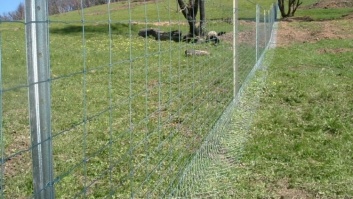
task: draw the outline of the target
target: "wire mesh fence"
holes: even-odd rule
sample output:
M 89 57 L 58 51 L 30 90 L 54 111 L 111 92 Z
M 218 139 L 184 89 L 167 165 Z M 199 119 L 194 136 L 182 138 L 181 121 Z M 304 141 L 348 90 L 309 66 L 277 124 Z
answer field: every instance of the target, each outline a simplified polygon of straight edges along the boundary
M 258 67 L 268 44 L 276 14 L 276 6 L 270 1 L 262 7 L 250 1 L 205 0 L 205 36 L 188 38 L 189 26 L 177 1 L 122 1 L 83 9 L 83 0 L 80 10 L 49 16 L 47 12 L 47 1 L 32 1 L 26 0 L 26 21 L 0 21 L 0 66 L 1 70 L 0 121 L 1 128 L 0 137 L 1 149 L 0 198 L 98 198 L 110 197 L 115 198 L 184 198 L 210 196 L 219 192 L 205 185 L 211 174 L 205 169 L 210 167 L 212 154 L 222 152 L 220 147 L 236 105 L 237 97 L 251 75 Z M 209 31 L 216 31 L 220 43 L 206 39 Z M 220 174 L 221 183 L 232 180 Z M 148 31 L 155 31 L 151 35 L 147 36 Z

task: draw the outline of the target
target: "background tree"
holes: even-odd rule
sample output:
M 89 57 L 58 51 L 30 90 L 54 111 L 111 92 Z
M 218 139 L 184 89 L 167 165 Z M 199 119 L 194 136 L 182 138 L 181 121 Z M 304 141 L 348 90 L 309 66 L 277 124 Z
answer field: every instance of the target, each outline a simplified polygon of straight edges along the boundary
M 50 15 L 63 13 L 67 12 L 81 9 L 81 0 L 48 0 L 48 5 L 49 13 Z M 6 13 L 0 14 L 0 20 L 6 21 L 19 20 L 23 20 L 24 18 L 24 3 L 20 3 L 17 9 L 14 11 Z M 106 0 L 83 0 L 82 4 L 83 8 L 85 8 L 98 5 L 106 4 L 110 1 Z M 110 0 L 111 3 L 116 2 L 124 2 L 128 0 Z M 138 2 L 142 2 L 145 0 L 134 0 L 134 1 Z M 195 14 L 196 16 L 197 11 L 197 9 Z M 205 0 L 200 0 L 203 1 Z
M 25 3 L 20 3 L 15 11 L 10 12 L 2 14 L 1 16 L 0 14 L 0 19 L 3 20 L 13 21 L 14 20 L 23 20 L 25 15 L 24 4 Z
M 180 9 L 183 15 L 187 20 L 189 25 L 189 31 L 188 36 L 191 37 L 198 36 L 202 36 L 204 35 L 205 17 L 205 7 L 204 0 L 190 0 L 187 4 L 182 0 L 177 0 Z M 196 18 L 198 11 L 199 8 L 200 10 L 200 22 L 198 27 L 196 24 Z
M 299 6 L 302 4 L 301 0 L 278 0 L 278 4 L 281 14 L 282 18 L 290 17 L 294 16 L 294 14 Z M 287 6 L 287 11 L 286 8 L 286 4 Z
M 49 0 L 49 13 L 52 14 L 56 14 L 63 13 L 67 12 L 81 9 L 81 0 Z M 108 3 L 108 0 L 83 0 L 82 4 L 83 8 L 85 8 L 93 6 L 100 5 Z M 117 1 L 112 0 L 109 2 L 115 2 Z

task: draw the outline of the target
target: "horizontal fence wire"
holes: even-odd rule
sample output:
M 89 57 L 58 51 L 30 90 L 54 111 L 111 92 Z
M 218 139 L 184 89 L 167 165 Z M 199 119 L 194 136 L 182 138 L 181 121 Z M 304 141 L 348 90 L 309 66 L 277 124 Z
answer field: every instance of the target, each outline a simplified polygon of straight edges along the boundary
M 26 39 L 26 23 L 21 21 L 0 21 L 0 55 L 1 83 L 0 150 L 1 157 L 0 198 L 39 198 L 39 193 L 53 186 L 56 198 L 199 198 L 216 196 L 229 185 L 231 178 L 225 177 L 227 167 L 222 168 L 215 166 L 228 159 L 223 146 L 227 135 L 237 101 L 233 91 L 235 87 L 238 95 L 247 84 L 266 49 L 272 33 L 275 5 L 259 7 L 257 19 L 256 2 L 240 1 L 238 9 L 234 10 L 232 0 L 205 0 L 206 20 L 203 36 L 191 38 L 189 42 L 158 39 L 153 34 L 146 37 L 140 32 L 153 30 L 159 33 L 180 33 L 185 37 L 189 31 L 188 23 L 176 1 L 122 1 L 86 8 L 81 0 L 81 9 L 61 14 L 51 15 L 48 21 L 35 21 L 31 23 L 49 23 L 50 79 L 30 84 L 27 77 L 26 48 L 33 41 Z M 51 103 L 51 137 L 38 143 L 32 143 L 28 95 L 30 87 L 42 83 L 50 83 Z M 45 182 L 46 187 L 41 190 L 34 190 L 32 150 L 45 142 L 52 142 L 53 181 Z M 215 31 L 220 42 L 206 41 L 209 31 Z M 220 180 L 223 184 L 217 191 L 205 183 Z M 236 37 L 238 46 L 233 46 L 234 26 L 238 28 Z M 234 66 L 233 51 L 237 49 L 238 66 Z M 240 19 L 234 21 L 232 16 L 236 13 Z M 237 77 L 234 85 L 234 67 Z M 200 23 L 198 16 L 195 24 Z M 196 55 L 202 51 L 205 55 Z

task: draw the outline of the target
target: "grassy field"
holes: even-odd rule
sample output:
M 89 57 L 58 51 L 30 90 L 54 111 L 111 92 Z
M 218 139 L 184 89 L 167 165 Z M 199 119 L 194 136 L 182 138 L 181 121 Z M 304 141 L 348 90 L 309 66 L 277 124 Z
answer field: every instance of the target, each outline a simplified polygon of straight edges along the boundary
M 185 167 L 233 96 L 232 52 L 230 43 L 224 42 L 218 46 L 155 41 L 138 37 L 137 30 L 153 27 L 166 31 L 179 29 L 186 33 L 185 19 L 176 10 L 175 1 L 161 1 L 160 3 L 130 4 L 119 3 L 85 9 L 83 19 L 81 10 L 51 17 L 50 40 L 52 94 L 52 124 L 54 152 L 55 185 L 57 198 L 99 198 L 110 195 L 116 198 L 139 197 L 162 196 L 171 189 Z M 227 188 L 225 198 L 232 196 L 239 198 L 352 198 L 353 125 L 352 88 L 353 72 L 351 18 L 341 17 L 353 12 L 351 8 L 316 8 L 298 10 L 298 16 L 310 16 L 315 22 L 290 22 L 291 31 L 300 30 L 305 34 L 292 34 L 313 36 L 309 40 L 286 37 L 290 42 L 269 52 L 273 58 L 264 87 L 256 87 L 258 82 L 253 82 L 252 87 L 260 97 L 260 105 L 246 142 L 239 157 L 231 158 L 222 156 L 215 161 L 222 170 L 215 170 L 206 174 L 216 181 L 203 181 L 198 191 L 202 193 L 213 192 Z M 2 106 L 1 157 L 12 157 L 1 165 L 1 183 L 0 198 L 29 198 L 32 194 L 31 150 L 27 95 L 28 89 L 27 83 L 24 23 L 2 23 L 0 27 Z M 232 25 L 226 22 L 232 13 L 230 0 L 208 3 L 209 29 L 220 31 L 232 31 Z M 239 1 L 240 35 L 254 39 L 255 4 L 250 1 Z M 239 85 L 241 84 L 255 62 L 254 42 L 245 38 L 240 47 Z M 191 48 L 211 51 L 209 57 L 184 57 L 184 51 Z M 229 148 L 233 147 L 237 139 L 223 141 Z M 263 9 L 269 8 L 271 1 L 261 1 Z M 333 27 L 334 31 L 322 37 L 321 32 Z M 304 1 L 303 7 L 308 7 L 318 1 Z M 235 120 L 244 116 L 239 113 Z M 108 27 L 109 16 L 112 20 Z M 84 21 L 84 30 L 80 20 Z M 326 27 L 323 22 L 330 22 Z M 208 164 L 214 169 L 216 165 Z
M 343 17 L 352 12 L 352 8 L 329 8 L 324 11 L 320 9 L 299 10 L 297 17 L 308 16 L 318 21 L 307 22 L 303 21 L 280 22 L 278 33 L 280 37 L 277 48 L 268 52 L 274 57 L 268 69 L 267 81 L 262 91 L 259 107 L 250 132 L 250 136 L 244 147 L 242 158 L 236 169 L 231 171 L 237 174 L 234 186 L 237 198 L 353 198 L 353 172 L 352 168 L 353 156 L 353 94 L 353 59 L 352 52 L 353 46 L 352 37 L 353 33 L 350 27 L 351 19 Z M 287 32 L 280 32 L 286 23 Z M 288 32 L 297 37 L 289 37 Z M 330 27 L 329 32 L 326 27 Z
M 178 29 L 186 33 L 185 19 L 176 10 L 175 1 L 162 1 L 158 3 L 138 4 L 115 3 L 110 6 L 99 6 L 50 17 L 50 50 L 53 152 L 55 186 L 57 198 L 77 198 L 85 197 L 98 198 L 111 195 L 117 198 L 125 198 L 130 196 L 141 197 L 163 195 L 172 187 L 188 162 L 233 96 L 233 64 L 231 42 L 223 42 L 217 46 L 210 44 L 193 44 L 169 42 L 158 42 L 151 38 L 138 37 L 137 33 L 140 29 L 153 27 L 166 31 Z M 1 154 L 2 160 L 6 157 L 6 162 L 1 162 L 1 184 L 0 197 L 11 198 L 27 198 L 32 196 L 32 176 L 30 132 L 28 109 L 28 89 L 27 80 L 25 26 L 20 22 L 0 22 L 1 37 L 0 41 L 2 76 L 2 107 Z M 216 2 L 210 1 L 207 5 L 209 19 L 207 28 L 218 31 L 225 31 L 232 35 L 232 25 L 227 21 L 232 15 L 232 0 Z M 255 62 L 254 43 L 244 43 L 241 47 L 242 66 L 238 68 L 242 75 L 239 80 L 241 84 Z M 255 4 L 244 1 L 239 3 L 241 18 L 254 19 L 255 13 L 247 11 L 248 7 L 254 8 Z M 209 57 L 185 57 L 184 53 L 185 49 L 200 49 L 210 51 Z M 253 23 L 240 24 L 240 31 L 252 30 Z M 265 7 L 269 7 L 271 1 L 267 0 Z

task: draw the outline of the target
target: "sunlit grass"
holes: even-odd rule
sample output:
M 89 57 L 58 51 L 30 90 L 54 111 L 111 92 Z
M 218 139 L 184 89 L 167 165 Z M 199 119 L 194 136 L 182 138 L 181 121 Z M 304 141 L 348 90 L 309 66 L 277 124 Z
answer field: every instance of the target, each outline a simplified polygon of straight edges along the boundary
M 210 44 L 191 44 L 166 41 L 162 42 L 137 36 L 139 29 L 154 27 L 166 31 L 181 29 L 184 34 L 188 31 L 183 16 L 178 12 L 174 1 L 162 1 L 157 3 L 140 4 L 132 3 L 128 12 L 126 3 L 111 4 L 111 23 L 108 24 L 107 5 L 85 9 L 83 13 L 78 11 L 52 16 L 50 20 L 50 50 L 51 112 L 54 173 L 56 194 L 58 198 L 90 197 L 97 198 L 111 195 L 117 198 L 127 198 L 133 192 L 137 198 L 158 196 L 174 186 L 178 176 L 188 162 L 233 96 L 233 65 L 231 43 L 223 42 L 217 46 Z M 4 188 L 0 190 L 6 198 L 27 198 L 33 195 L 30 135 L 28 105 L 28 89 L 27 82 L 25 25 L 20 23 L 0 23 L 1 34 L 2 98 L 3 111 L 2 117 L 4 156 L 12 158 L 4 164 Z M 232 1 L 222 1 L 218 3 L 212 2 L 208 4 L 209 29 L 232 32 L 232 25 L 225 20 L 232 16 Z M 240 54 L 246 57 L 239 68 L 240 83 L 244 80 L 254 63 L 254 45 L 242 44 Z M 197 49 L 210 51 L 210 57 L 186 57 L 184 53 L 186 49 Z M 166 21 L 183 22 L 160 26 L 154 23 Z M 254 18 L 254 13 L 244 12 L 245 16 Z
M 347 7 L 348 8 L 330 9 L 298 9 L 298 10 L 295 15 L 296 16 L 308 16 L 314 19 L 315 20 L 332 20 L 341 18 L 346 15 L 352 13 L 353 13 L 353 8 Z
M 275 55 L 268 74 L 267 81 L 260 103 L 260 107 L 255 119 L 255 123 L 251 130 L 251 136 L 245 147 L 245 151 L 241 162 L 242 166 L 237 167 L 238 177 L 237 188 L 241 197 L 250 196 L 259 198 L 266 197 L 293 197 L 297 196 L 309 198 L 315 197 L 326 198 L 341 198 L 353 196 L 352 182 L 353 174 L 351 167 L 352 159 L 353 124 L 352 105 L 352 85 L 353 71 L 351 66 L 352 60 L 351 52 L 335 53 L 322 53 L 319 49 L 351 49 L 353 43 L 349 40 L 323 40 L 313 44 L 298 44 L 273 50 Z

